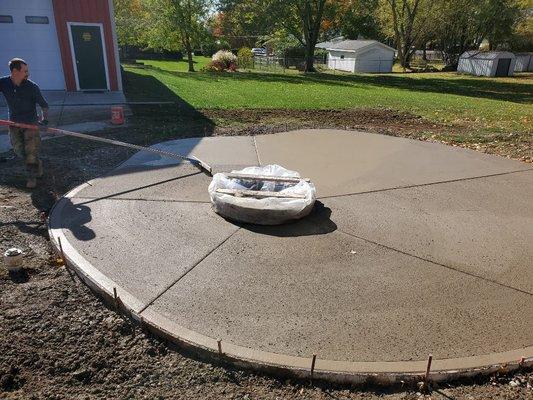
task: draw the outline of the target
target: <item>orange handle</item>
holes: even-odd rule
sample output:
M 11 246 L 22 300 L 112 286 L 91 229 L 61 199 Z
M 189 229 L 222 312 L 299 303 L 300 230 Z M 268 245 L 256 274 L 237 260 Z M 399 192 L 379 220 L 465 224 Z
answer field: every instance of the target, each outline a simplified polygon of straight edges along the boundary
M 27 124 L 4 120 L 0 119 L 0 125 L 9 126 L 26 129 L 37 130 L 41 129 L 40 128 L 40 126 L 36 125 Z

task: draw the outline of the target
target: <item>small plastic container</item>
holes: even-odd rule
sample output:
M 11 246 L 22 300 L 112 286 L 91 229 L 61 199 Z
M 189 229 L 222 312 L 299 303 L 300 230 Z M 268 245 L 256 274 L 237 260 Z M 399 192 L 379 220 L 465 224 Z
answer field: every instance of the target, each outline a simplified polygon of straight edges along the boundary
M 13 272 L 20 270 L 22 266 L 23 258 L 23 253 L 21 249 L 15 248 L 11 248 L 6 250 L 4 254 L 4 263 L 8 271 Z
M 115 125 L 120 125 L 124 124 L 124 110 L 122 106 L 112 106 L 111 109 L 111 123 Z

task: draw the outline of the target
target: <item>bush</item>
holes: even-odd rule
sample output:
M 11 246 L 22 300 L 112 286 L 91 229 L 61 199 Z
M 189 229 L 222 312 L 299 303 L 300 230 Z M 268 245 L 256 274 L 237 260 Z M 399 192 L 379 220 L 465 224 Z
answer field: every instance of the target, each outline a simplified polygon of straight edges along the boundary
M 237 58 L 234 54 L 229 51 L 220 50 L 212 56 L 212 60 L 201 70 L 205 71 L 216 72 L 228 71 L 232 72 L 236 71 Z
M 238 52 L 237 54 L 238 66 L 241 68 L 248 68 L 248 69 L 253 67 L 253 54 L 250 48 L 246 47 L 242 47 Z

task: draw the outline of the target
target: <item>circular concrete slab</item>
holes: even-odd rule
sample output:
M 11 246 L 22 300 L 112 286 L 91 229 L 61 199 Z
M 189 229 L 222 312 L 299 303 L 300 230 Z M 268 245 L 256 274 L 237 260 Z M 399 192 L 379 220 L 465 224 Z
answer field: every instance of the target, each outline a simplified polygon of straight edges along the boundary
M 526 164 L 443 145 L 358 132 L 327 130 L 310 130 L 255 137 L 207 138 L 178 140 L 157 145 L 163 149 L 194 155 L 213 165 L 216 171 L 228 171 L 245 166 L 277 163 L 311 178 L 317 187 L 318 205 L 310 216 L 296 223 L 274 227 L 235 225 L 212 212 L 207 190 L 210 179 L 190 166 L 140 152 L 110 174 L 78 187 L 58 202 L 50 217 L 50 234 L 56 244 L 60 241 L 70 265 L 97 291 L 110 298 L 116 289 L 123 309 L 159 334 L 214 355 L 219 351 L 239 365 L 308 376 L 313 353 L 317 355 L 315 377 L 356 382 L 369 379 L 390 382 L 425 372 L 427 354 L 434 354 L 433 379 L 444 379 L 453 375 L 494 370 L 493 365 L 507 363 L 510 367 L 533 362 L 533 169 Z

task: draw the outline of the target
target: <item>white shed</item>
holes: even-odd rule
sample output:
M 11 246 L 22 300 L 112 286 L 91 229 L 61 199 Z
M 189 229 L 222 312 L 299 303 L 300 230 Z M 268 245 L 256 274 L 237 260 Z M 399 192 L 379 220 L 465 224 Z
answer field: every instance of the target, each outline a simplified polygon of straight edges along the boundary
M 509 76 L 513 75 L 516 59 L 515 55 L 509 52 L 497 51 L 484 52 L 480 51 L 467 51 L 460 56 L 458 67 L 457 71 L 478 76 Z
M 522 72 L 533 71 L 533 53 L 517 53 L 515 54 L 516 58 L 516 62 L 514 70 L 516 72 Z
M 376 73 L 383 72 L 391 73 L 395 55 L 395 49 L 377 41 L 373 40 L 345 40 L 332 43 L 327 47 L 328 53 L 328 68 L 336 70 L 351 72 L 374 72 Z

